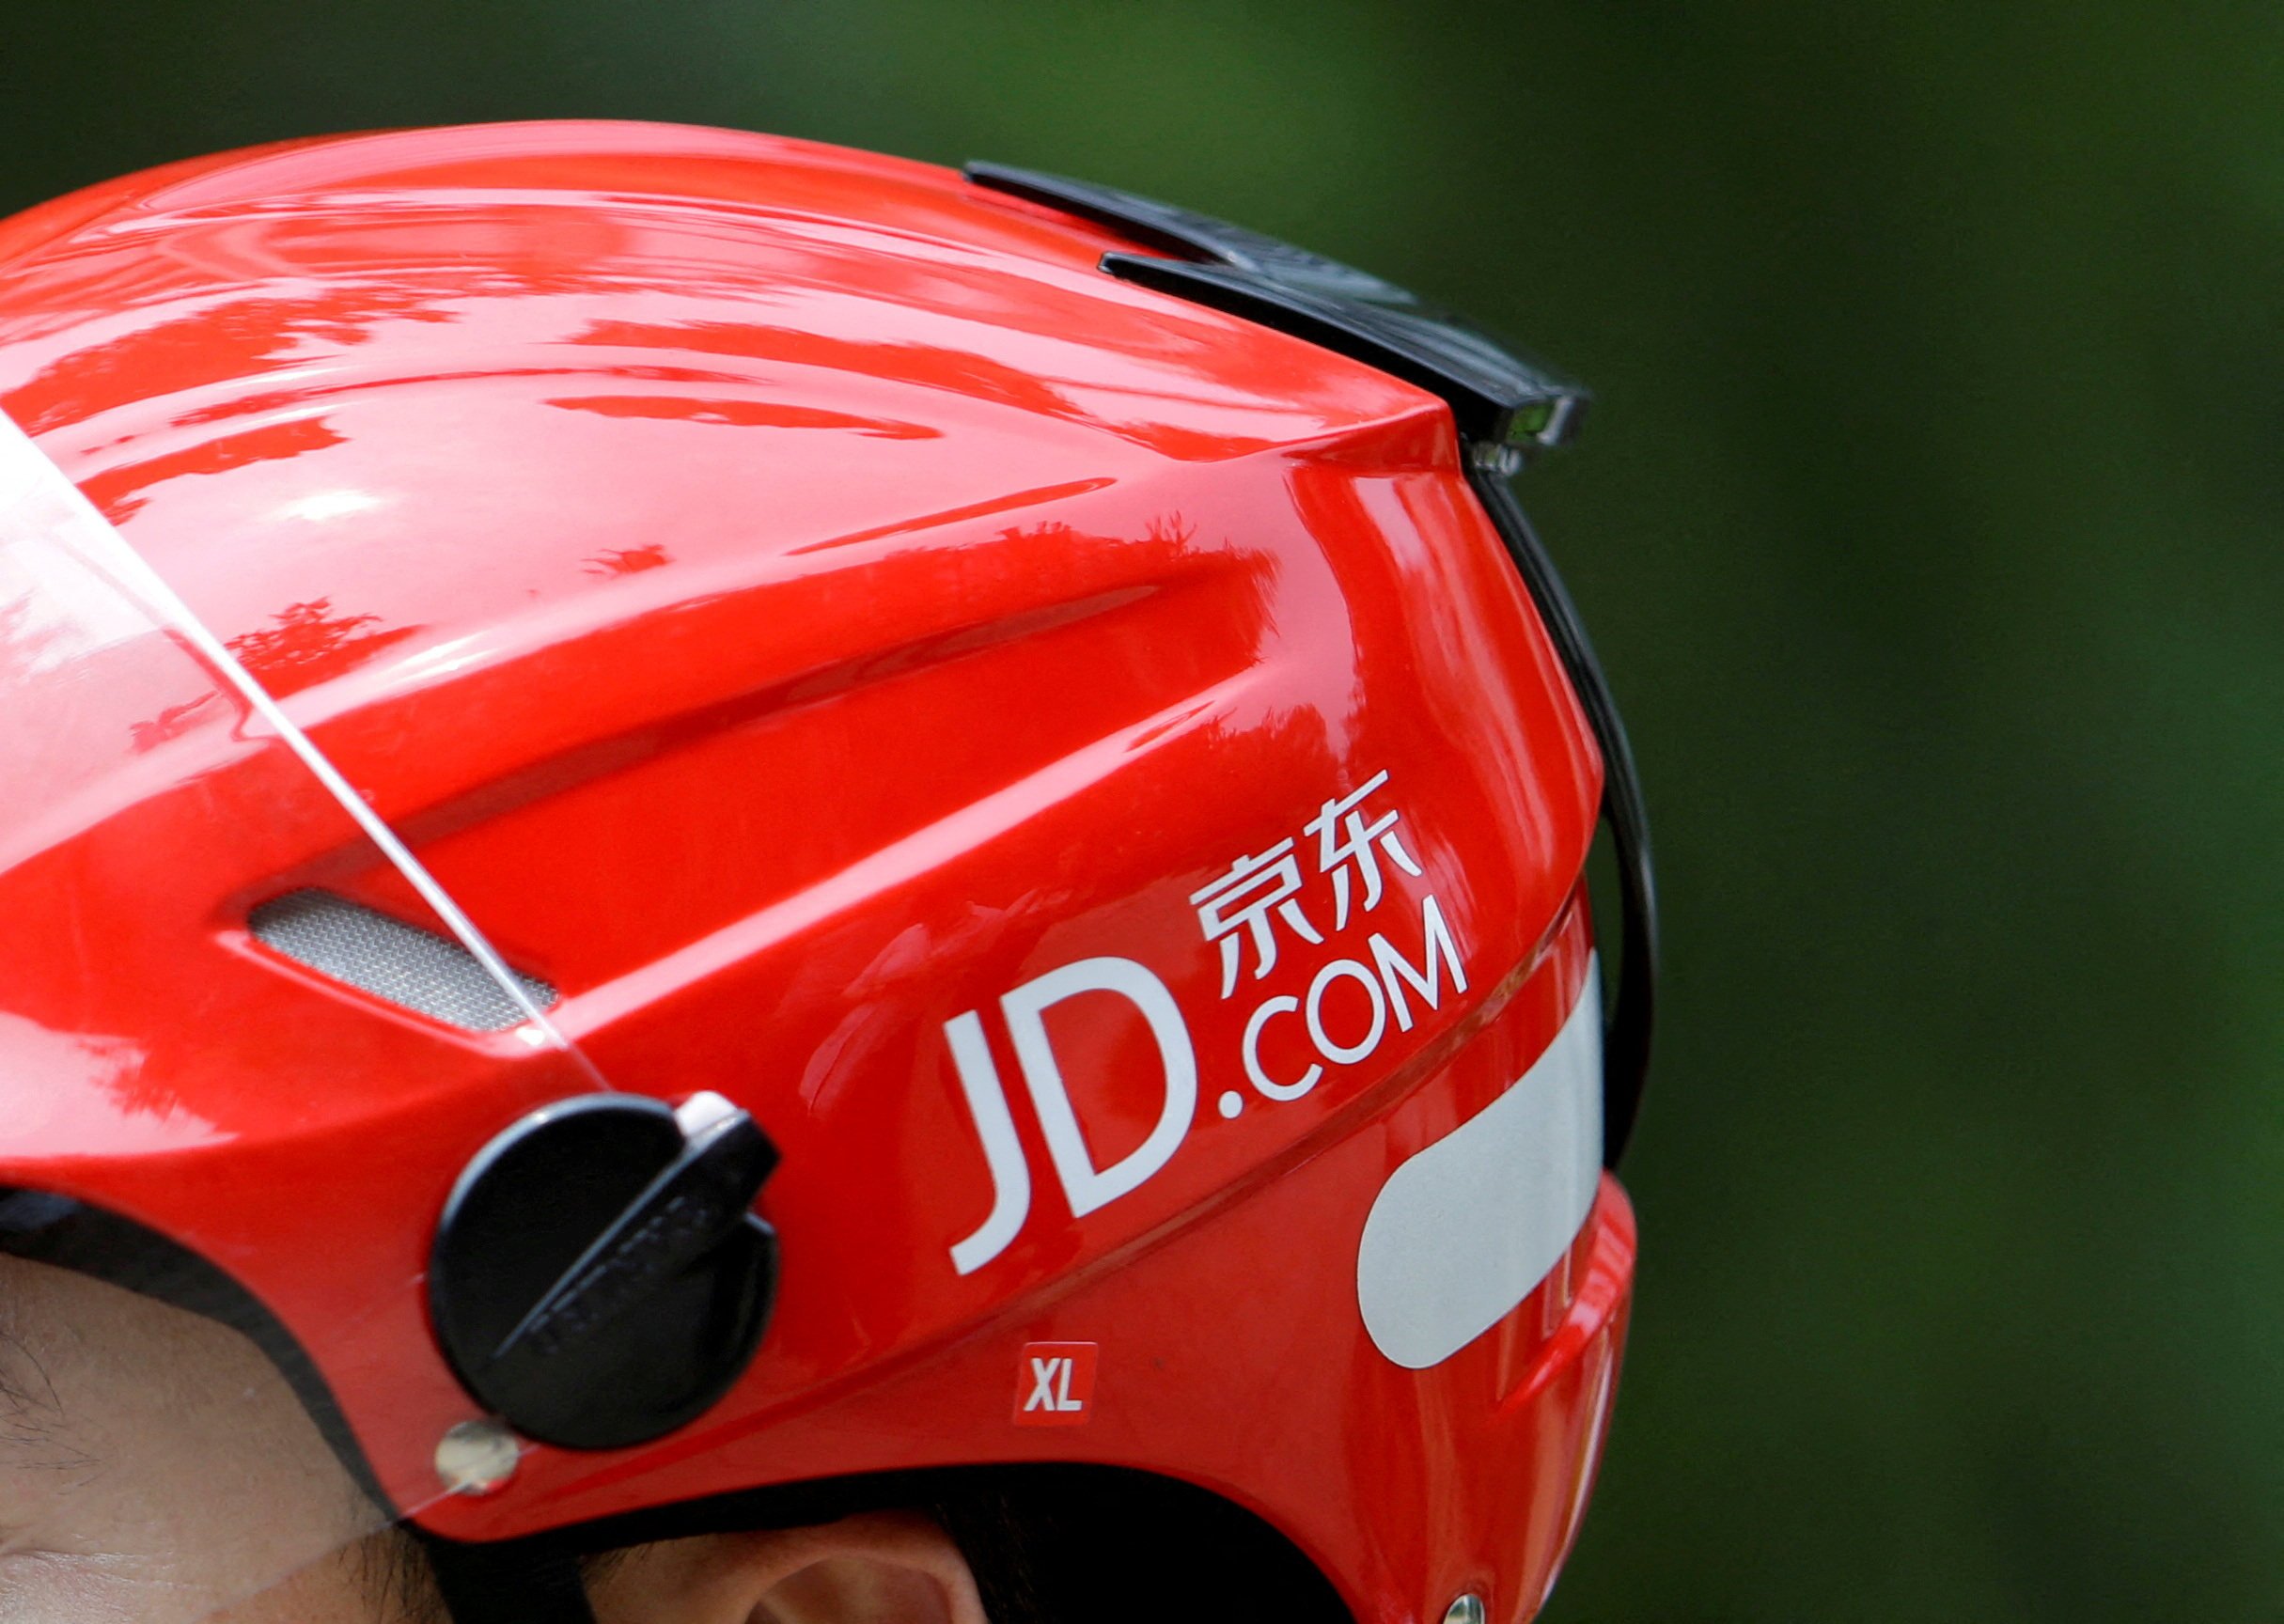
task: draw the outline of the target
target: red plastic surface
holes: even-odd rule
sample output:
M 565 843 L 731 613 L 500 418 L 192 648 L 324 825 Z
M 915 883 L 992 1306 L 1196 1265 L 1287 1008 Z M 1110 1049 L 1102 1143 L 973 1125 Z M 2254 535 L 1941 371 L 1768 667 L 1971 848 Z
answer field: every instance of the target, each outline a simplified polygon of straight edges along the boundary
M 485 1538 L 760 1482 L 934 1462 L 1072 1458 L 1149 1466 L 1227 1492 L 1299 1540 L 1368 1620 L 1428 1619 L 1470 1587 L 1505 1621 L 1534 1611 L 1575 1527 L 1613 1384 L 1632 1274 L 1633 1220 L 1614 1182 L 1557 1273 L 1494 1329 L 1431 1369 L 1402 1370 L 1374 1350 L 1356 1313 L 1356 1236 L 1388 1173 L 1496 1097 L 1546 1045 L 1584 985 L 1589 940 L 1579 888 L 1600 765 L 1557 659 L 1461 470 L 1447 411 L 1426 393 L 1293 339 L 1115 281 L 1093 268 L 1116 237 L 918 164 L 727 132 L 570 123 L 364 136 L 180 166 L 54 203 L 1 229 L 0 398 L 393 822 L 510 962 L 564 991 L 554 1017 L 617 1086 L 674 1100 L 712 1088 L 751 1110 L 785 1155 L 760 1203 L 786 1248 L 780 1304 L 757 1364 L 706 1420 L 650 1447 L 598 1457 L 536 1448 L 506 1492 L 420 1511 L 437 1530 Z M 246 931 L 254 903 L 313 883 L 418 920 L 420 906 L 321 800 L 187 699 L 120 740 L 110 786 L 50 848 L 0 878 L 0 1182 L 62 1191 L 139 1218 L 227 1266 L 304 1341 L 400 1505 L 432 1502 L 434 1441 L 472 1411 L 428 1335 L 420 1278 L 437 1211 L 468 1157 L 521 1115 L 581 1085 L 557 1056 L 415 1016 L 284 961 Z M 1197 1057 L 1197 1114 L 1150 1178 L 1074 1217 L 1023 1088 L 999 999 L 1058 967 L 1103 957 L 1141 965 L 1171 992 Z M 1468 982 L 1291 1101 L 1251 1088 L 1240 1059 L 1249 1014 L 1380 932 L 1416 960 L 1432 896 Z M 1191 896 L 1287 837 L 1378 773 L 1409 857 L 1339 931 L 1323 876 L 1300 898 L 1322 943 L 1285 930 L 1269 975 L 1245 939 L 1232 992 Z M 1160 1051 L 1132 1002 L 1096 992 L 1056 1006 L 1047 1024 L 1094 1162 L 1107 1167 L 1146 1142 L 1167 1095 Z M 1008 1083 L 1033 1196 L 1013 1241 L 968 1273 L 949 1257 L 995 1202 L 946 1025 L 974 1010 Z M 1028 1342 L 1099 1345 L 1085 1427 L 1017 1427 L 1009 1398 Z M 1273 1074 L 1308 1064 L 1290 1020 L 1262 1041 Z M 1330 991 L 1326 1026 L 1365 1018 Z

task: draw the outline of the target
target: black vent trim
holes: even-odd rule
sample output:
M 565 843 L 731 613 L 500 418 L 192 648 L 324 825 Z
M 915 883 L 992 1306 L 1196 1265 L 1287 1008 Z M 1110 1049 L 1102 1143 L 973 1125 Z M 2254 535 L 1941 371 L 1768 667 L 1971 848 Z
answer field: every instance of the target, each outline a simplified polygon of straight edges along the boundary
M 1119 190 L 1052 174 L 973 162 L 963 171 L 972 183 L 1062 210 L 1183 257 L 1177 259 L 1114 252 L 1103 256 L 1100 267 L 1109 273 L 1292 334 L 1403 378 L 1447 398 L 1465 440 L 1525 451 L 1556 447 L 1574 438 L 1591 398 L 1586 390 L 1459 317 L 1369 273 L 1217 219 Z

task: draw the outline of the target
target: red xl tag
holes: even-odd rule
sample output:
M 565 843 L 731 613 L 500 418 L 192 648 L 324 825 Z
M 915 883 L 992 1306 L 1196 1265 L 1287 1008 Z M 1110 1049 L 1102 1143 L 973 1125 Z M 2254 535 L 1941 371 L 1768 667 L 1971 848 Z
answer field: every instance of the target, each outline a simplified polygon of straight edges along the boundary
M 1037 1342 L 1025 1345 L 1020 1357 L 1014 1422 L 1021 1426 L 1072 1426 L 1084 1424 L 1089 1417 L 1100 1345 L 1090 1342 Z

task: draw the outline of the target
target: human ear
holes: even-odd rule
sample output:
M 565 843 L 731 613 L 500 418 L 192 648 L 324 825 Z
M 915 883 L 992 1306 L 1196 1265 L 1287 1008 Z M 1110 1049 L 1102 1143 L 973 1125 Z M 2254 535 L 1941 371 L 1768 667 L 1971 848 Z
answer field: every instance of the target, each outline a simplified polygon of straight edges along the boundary
M 600 1624 L 988 1624 L 969 1566 L 950 1537 L 933 1521 L 916 1512 L 868 1513 L 810 1527 L 669 1541 L 631 1552 L 595 1588 Z

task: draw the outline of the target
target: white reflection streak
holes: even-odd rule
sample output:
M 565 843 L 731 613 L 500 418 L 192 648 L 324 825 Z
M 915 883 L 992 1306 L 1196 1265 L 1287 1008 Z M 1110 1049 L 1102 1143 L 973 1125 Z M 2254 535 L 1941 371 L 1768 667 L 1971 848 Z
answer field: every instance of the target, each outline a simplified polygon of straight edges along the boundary
M 342 489 L 311 494 L 286 504 L 278 510 L 283 516 L 316 523 L 320 523 L 368 510 L 383 505 L 383 499 L 369 492 L 352 489 Z

